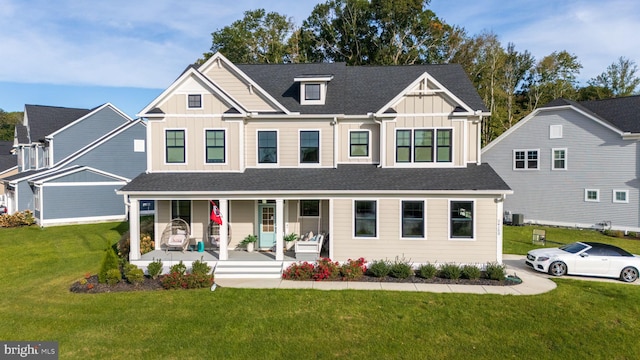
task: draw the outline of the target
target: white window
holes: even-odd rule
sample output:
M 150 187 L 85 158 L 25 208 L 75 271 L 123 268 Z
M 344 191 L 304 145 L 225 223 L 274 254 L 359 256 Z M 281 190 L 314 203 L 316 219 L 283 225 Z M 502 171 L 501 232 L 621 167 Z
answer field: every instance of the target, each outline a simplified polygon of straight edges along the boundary
M 628 197 L 628 190 L 613 190 L 613 202 L 616 203 L 627 203 L 629 202 Z
M 599 202 L 599 190 L 597 189 L 585 189 L 584 197 L 584 201 L 589 202 Z
M 549 138 L 552 139 L 558 139 L 563 138 L 563 129 L 562 125 L 550 125 L 550 133 Z
M 134 139 L 134 152 L 145 152 L 145 140 L 143 139 Z
M 513 170 L 537 170 L 539 167 L 539 149 L 517 149 L 513 151 Z
M 325 105 L 328 83 L 333 79 L 333 75 L 302 75 L 294 78 L 294 81 L 300 83 L 300 101 L 301 105 Z
M 563 148 L 558 148 L 560 149 L 552 149 L 552 170 L 566 170 L 567 168 L 567 149 Z

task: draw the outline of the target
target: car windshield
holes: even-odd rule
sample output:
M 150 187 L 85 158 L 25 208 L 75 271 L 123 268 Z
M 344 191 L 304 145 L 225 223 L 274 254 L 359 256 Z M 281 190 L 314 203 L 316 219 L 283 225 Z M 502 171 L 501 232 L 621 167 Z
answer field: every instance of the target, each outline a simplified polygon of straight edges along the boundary
M 575 254 L 581 251 L 587 247 L 586 245 L 578 242 L 574 243 L 573 243 L 562 246 L 560 249 L 567 252 Z

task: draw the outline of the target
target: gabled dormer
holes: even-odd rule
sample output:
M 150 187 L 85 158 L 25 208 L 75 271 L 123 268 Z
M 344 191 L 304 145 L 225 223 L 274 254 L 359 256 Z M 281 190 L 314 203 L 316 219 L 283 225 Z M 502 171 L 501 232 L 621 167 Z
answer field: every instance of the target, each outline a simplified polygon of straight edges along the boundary
M 300 89 L 300 101 L 301 105 L 324 105 L 326 101 L 326 97 L 328 84 L 333 78 L 333 75 L 299 75 L 294 78 L 295 82 L 299 83 Z

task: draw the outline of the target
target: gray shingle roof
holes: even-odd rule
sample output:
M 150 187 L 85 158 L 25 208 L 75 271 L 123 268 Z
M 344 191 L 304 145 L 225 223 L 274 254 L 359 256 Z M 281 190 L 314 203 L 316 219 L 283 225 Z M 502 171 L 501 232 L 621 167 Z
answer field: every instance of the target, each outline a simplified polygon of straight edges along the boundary
M 343 63 L 315 63 L 311 64 L 249 64 L 236 66 L 290 111 L 306 114 L 335 114 L 360 115 L 378 111 L 423 74 L 427 72 L 445 87 L 474 110 L 488 111 L 478 93 L 461 66 L 457 64 L 389 66 L 347 66 Z M 299 83 L 294 82 L 294 78 L 311 75 L 332 75 L 333 79 L 328 83 L 326 105 L 300 105 Z
M 511 190 L 508 186 L 488 164 L 477 165 L 472 164 L 464 168 L 381 168 L 374 165 L 340 165 L 336 168 L 299 169 L 295 168 L 261 169 L 248 169 L 242 173 L 209 172 L 205 173 L 149 173 L 141 174 L 120 190 L 127 192 L 169 192 L 173 193 L 188 192 L 286 192 L 367 191 L 371 192 L 390 191 L 461 191 L 470 190 L 503 192 Z
M 16 155 L 10 154 L 13 147 L 13 141 L 0 141 L 0 172 L 4 171 L 17 166 L 17 160 Z
M 543 106 L 544 108 L 567 105 L 571 105 L 586 111 L 611 124 L 622 131 L 633 133 L 640 133 L 640 96 L 630 96 L 626 97 L 608 99 L 578 102 L 565 99 L 557 99 Z
M 47 136 L 76 120 L 86 115 L 92 111 L 88 109 L 69 108 L 49 106 L 33 105 L 25 105 L 25 114 L 28 118 L 28 123 L 30 142 L 36 142 L 42 140 Z

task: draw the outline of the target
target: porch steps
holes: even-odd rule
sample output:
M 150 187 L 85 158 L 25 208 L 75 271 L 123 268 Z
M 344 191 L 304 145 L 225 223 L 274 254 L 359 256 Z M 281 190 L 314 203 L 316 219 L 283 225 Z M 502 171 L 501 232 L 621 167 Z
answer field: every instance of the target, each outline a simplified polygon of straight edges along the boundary
M 282 261 L 225 261 L 223 262 L 218 262 L 214 270 L 214 274 L 215 278 L 244 278 L 248 279 L 267 278 L 277 279 L 281 277 L 282 273 Z

